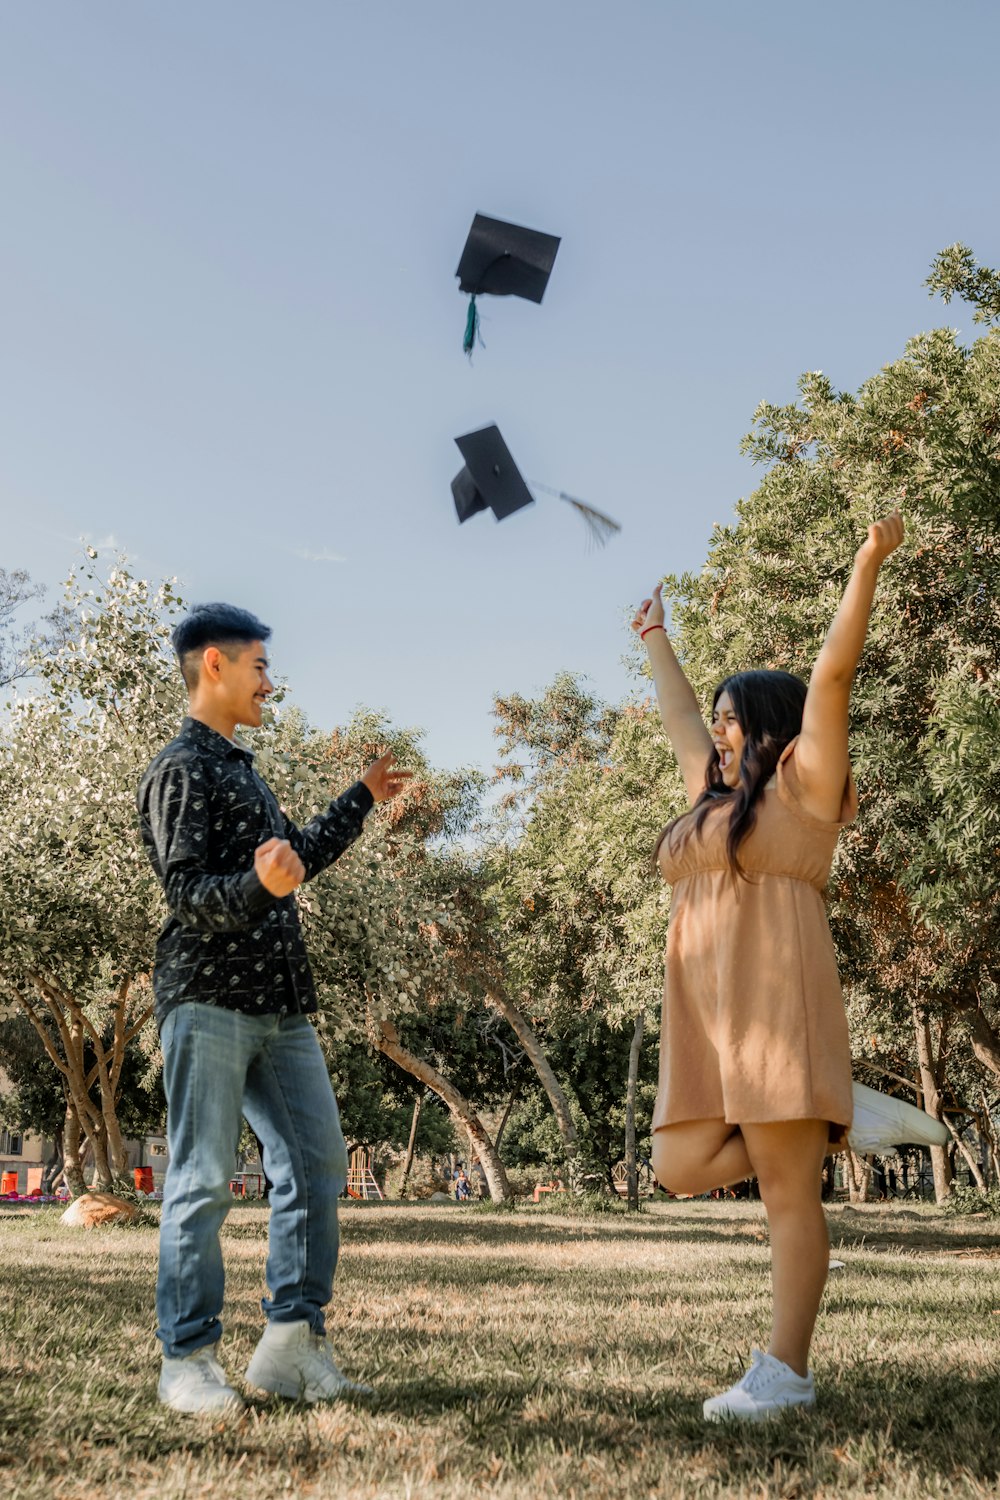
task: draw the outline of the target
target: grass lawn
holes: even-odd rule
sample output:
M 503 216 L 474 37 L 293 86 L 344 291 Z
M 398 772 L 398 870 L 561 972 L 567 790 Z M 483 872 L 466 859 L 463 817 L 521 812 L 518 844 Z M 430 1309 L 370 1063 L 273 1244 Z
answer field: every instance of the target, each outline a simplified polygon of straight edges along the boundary
M 157 1405 L 153 1297 L 155 1229 L 68 1230 L 53 1209 L 0 1212 L 0 1494 L 7 1500 L 220 1500 L 287 1496 L 454 1500 L 467 1496 L 576 1497 L 887 1495 L 899 1497 L 1000 1496 L 1000 1221 L 942 1218 L 930 1207 L 829 1209 L 833 1254 L 847 1265 L 832 1274 L 814 1348 L 819 1406 L 754 1429 L 705 1427 L 700 1402 L 735 1379 L 768 1326 L 768 1254 L 760 1205 L 680 1202 L 660 1204 L 632 1220 L 616 1214 L 577 1217 L 524 1207 L 513 1213 L 484 1213 L 462 1206 L 351 1205 L 344 1209 L 342 1258 L 330 1328 L 340 1363 L 378 1386 L 372 1401 L 307 1409 L 275 1400 L 256 1400 L 241 1420 L 182 1419 Z M 222 1361 L 234 1377 L 246 1366 L 261 1324 L 267 1211 L 238 1206 L 223 1231 L 229 1279 Z

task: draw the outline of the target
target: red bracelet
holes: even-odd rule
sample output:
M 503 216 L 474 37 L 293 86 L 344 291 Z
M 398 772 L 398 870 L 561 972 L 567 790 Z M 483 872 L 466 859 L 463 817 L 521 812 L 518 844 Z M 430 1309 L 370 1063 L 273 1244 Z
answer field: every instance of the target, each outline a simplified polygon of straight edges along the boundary
M 648 626 L 640 632 L 640 639 L 644 640 L 645 636 L 652 631 L 657 629 L 665 631 L 665 627 L 661 624 L 653 624 L 655 625 Z

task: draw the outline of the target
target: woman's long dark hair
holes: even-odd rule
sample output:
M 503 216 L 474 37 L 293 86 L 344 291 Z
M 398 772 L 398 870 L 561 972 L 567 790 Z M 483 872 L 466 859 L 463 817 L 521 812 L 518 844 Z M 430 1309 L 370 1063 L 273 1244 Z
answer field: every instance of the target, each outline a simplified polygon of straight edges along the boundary
M 800 732 L 807 685 L 791 673 L 772 670 L 755 670 L 730 675 L 716 687 L 712 704 L 713 716 L 720 696 L 726 692 L 745 737 L 739 768 L 739 786 L 730 789 L 724 782 L 717 752 L 713 746 L 706 770 L 706 784 L 692 810 L 693 830 L 700 839 L 705 820 L 713 808 L 728 800 L 732 803 L 727 841 L 727 855 L 733 875 L 747 878 L 739 860 L 738 850 L 755 826 L 759 799 L 775 771 L 782 752 Z M 669 839 L 681 818 L 670 822 L 657 839 L 653 855 L 654 865 L 663 842 Z

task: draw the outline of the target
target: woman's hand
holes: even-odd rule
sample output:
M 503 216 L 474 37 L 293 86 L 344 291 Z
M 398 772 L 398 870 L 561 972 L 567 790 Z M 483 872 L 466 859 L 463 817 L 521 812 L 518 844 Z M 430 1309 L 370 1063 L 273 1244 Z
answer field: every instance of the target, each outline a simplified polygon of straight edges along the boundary
M 874 523 L 869 528 L 867 538 L 855 556 L 858 563 L 873 562 L 878 568 L 900 544 L 904 535 L 904 526 L 898 508 L 884 518 Z
M 657 585 L 653 591 L 652 597 L 643 600 L 637 609 L 631 623 L 631 628 L 637 633 L 655 625 L 663 626 L 665 617 L 664 607 L 661 595 L 662 585 Z

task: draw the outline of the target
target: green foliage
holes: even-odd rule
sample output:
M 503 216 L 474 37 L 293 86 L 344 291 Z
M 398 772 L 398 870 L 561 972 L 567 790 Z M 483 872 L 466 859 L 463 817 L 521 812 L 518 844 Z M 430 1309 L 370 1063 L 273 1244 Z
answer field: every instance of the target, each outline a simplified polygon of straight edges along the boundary
M 11 1085 L 9 1092 L 0 1096 L 0 1124 L 14 1130 L 29 1131 L 48 1137 L 54 1136 L 62 1126 L 65 1115 L 65 1096 L 58 1071 L 48 1058 L 37 1032 L 23 1016 L 15 1015 L 0 1022 L 0 1064 Z
M 625 1157 L 625 1097 L 631 1032 L 609 1024 L 601 1015 L 591 1013 L 560 1021 L 559 1027 L 543 1031 L 548 1059 L 570 1091 L 578 1134 L 581 1172 L 608 1182 L 612 1167 Z M 557 1173 L 566 1157 L 556 1123 L 546 1106 L 543 1091 L 526 1078 L 524 1091 L 511 1113 L 504 1135 L 504 1158 L 513 1166 L 534 1166 Z M 640 1158 L 649 1151 L 648 1123 L 651 1118 L 658 1074 L 658 1034 L 655 1028 L 647 1028 L 640 1060 L 637 1112 Z
M 484 857 L 495 904 L 497 929 L 512 993 L 521 996 L 530 1017 L 543 1020 L 557 1036 L 581 1013 L 608 1018 L 616 1026 L 628 1024 L 641 1006 L 652 1016 L 659 1003 L 658 959 L 667 926 L 664 894 L 650 867 L 649 856 L 667 807 L 657 780 L 670 784 L 667 751 L 648 731 L 648 713 L 637 704 L 612 711 L 594 700 L 578 683 L 564 675 L 535 703 L 518 702 L 516 715 L 500 700 L 496 707 L 506 751 L 519 758 L 523 819 L 518 840 L 496 838 Z
M 1000 1220 L 1000 1186 L 995 1186 L 984 1192 L 976 1187 L 961 1185 L 954 1185 L 950 1194 L 939 1207 L 939 1211 L 945 1216 L 958 1218 L 986 1216 L 990 1218 Z
M 955 295 L 975 306 L 975 321 L 985 323 L 1000 318 L 1000 276 L 994 271 L 977 265 L 971 250 L 961 243 L 956 243 L 939 253 L 933 264 L 931 273 L 925 284 L 929 287 L 931 295 L 938 294 L 947 304 Z

